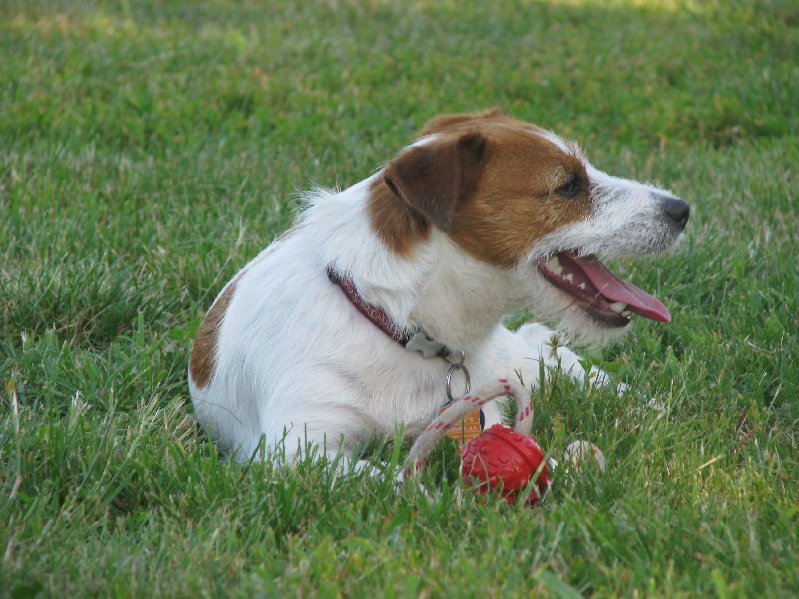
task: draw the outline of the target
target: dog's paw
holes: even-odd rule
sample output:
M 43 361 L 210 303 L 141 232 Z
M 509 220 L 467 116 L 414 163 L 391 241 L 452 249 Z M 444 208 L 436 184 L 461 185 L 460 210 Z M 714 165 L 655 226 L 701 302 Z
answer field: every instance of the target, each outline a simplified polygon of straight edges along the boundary
M 539 348 L 543 351 L 544 350 L 552 351 L 551 339 L 554 333 L 550 328 L 535 322 L 523 324 L 514 334 L 523 340 L 525 344 L 532 348 Z
M 560 346 L 554 349 L 555 358 L 553 366 L 559 368 L 563 373 L 576 382 L 580 384 L 586 384 L 592 388 L 603 388 L 611 386 L 613 382 L 609 373 L 595 366 L 591 366 L 586 370 L 586 361 L 577 354 L 565 346 Z
M 429 491 L 421 481 L 420 477 L 418 472 L 414 472 L 400 468 L 394 475 L 394 484 L 396 492 L 406 494 L 409 492 L 413 493 L 414 490 L 418 491 L 419 496 L 423 497 L 431 506 L 434 501 L 433 494 Z
M 638 404 L 632 409 L 632 413 L 638 416 L 643 416 L 649 413 L 655 412 L 654 413 L 658 419 L 666 416 L 669 410 L 667 404 L 663 401 L 657 398 L 642 396 L 644 395 L 639 395 L 635 398 L 638 400 Z
M 613 380 L 609 373 L 595 366 L 592 366 L 587 373 L 586 378 L 589 385 L 593 388 L 604 388 L 613 386 Z M 627 388 L 627 385 L 623 383 L 616 384 L 616 390 L 617 396 L 621 396 Z

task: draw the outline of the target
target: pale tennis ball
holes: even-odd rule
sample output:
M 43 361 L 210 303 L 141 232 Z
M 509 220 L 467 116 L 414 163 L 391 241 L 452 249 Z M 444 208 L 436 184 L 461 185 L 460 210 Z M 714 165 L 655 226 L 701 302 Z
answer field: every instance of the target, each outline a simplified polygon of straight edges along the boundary
M 593 456 L 599 465 L 600 470 L 604 472 L 607 465 L 606 459 L 601 451 L 597 446 L 587 441 L 578 440 L 569 444 L 564 451 L 563 460 L 574 466 L 579 466 L 579 464 Z

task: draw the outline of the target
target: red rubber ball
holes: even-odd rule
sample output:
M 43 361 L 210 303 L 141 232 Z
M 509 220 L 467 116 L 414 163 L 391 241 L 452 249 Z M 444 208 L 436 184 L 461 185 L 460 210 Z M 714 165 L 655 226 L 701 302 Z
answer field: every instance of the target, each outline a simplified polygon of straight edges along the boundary
M 506 426 L 497 424 L 484 431 L 481 436 L 466 443 L 461 450 L 461 475 L 466 485 L 474 487 L 477 492 L 484 495 L 490 490 L 499 492 L 508 503 L 515 503 L 519 492 L 523 492 L 545 459 L 544 453 L 533 437 L 521 434 Z M 534 505 L 544 496 L 549 487 L 551 479 L 545 462 L 535 482 L 538 492 L 533 487 L 526 499 L 526 504 Z

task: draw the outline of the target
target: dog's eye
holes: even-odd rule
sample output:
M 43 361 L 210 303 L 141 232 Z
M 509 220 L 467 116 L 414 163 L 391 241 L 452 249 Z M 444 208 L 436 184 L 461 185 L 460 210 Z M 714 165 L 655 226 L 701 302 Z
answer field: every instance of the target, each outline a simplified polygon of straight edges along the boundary
M 564 197 L 574 197 L 581 193 L 583 189 L 582 180 L 577 176 L 575 176 L 566 183 L 555 189 L 555 193 Z

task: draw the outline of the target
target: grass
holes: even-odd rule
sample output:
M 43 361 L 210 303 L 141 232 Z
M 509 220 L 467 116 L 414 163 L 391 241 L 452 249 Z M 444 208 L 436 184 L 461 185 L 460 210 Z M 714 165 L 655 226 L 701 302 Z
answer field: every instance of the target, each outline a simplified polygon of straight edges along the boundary
M 305 2 L 71 2 L 7 0 L 0 5 L 0 377 L 0 593 L 9 596 L 531 596 L 789 596 L 799 594 L 799 280 L 799 192 L 799 5 L 792 1 L 574 0 L 489 3 L 349 1 Z M 554 451 L 573 438 L 590 438 L 605 451 L 610 469 L 560 477 L 543 507 L 533 510 L 480 501 L 458 488 L 449 449 L 439 451 L 429 474 L 434 504 L 413 493 L 396 494 L 386 482 L 356 476 L 338 479 L 311 460 L 281 473 L 266 463 L 241 466 L 224 461 L 193 420 L 184 376 L 193 335 L 216 291 L 241 265 L 289 225 L 296 189 L 356 182 L 409 141 L 427 118 L 438 113 L 497 105 L 581 141 L 597 166 L 614 174 L 662 182 L 694 205 L 684 244 L 672 254 L 615 267 L 666 301 L 675 319 L 669 326 L 639 321 L 624 343 L 589 352 L 591 359 L 667 406 L 666 415 L 638 410 L 638 399 L 579 389 L 559 378 L 536 395 L 535 435 Z

